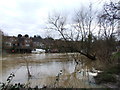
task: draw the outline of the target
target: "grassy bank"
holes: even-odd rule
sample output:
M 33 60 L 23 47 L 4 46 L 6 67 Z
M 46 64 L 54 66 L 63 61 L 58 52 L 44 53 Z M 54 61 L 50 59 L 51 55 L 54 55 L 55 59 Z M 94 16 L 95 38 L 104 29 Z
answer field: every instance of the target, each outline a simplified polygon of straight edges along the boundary
M 116 53 L 115 53 L 112 57 L 114 61 L 111 63 L 114 64 L 102 70 L 104 71 L 100 73 L 95 77 L 94 77 L 97 84 L 99 84 L 103 85 L 108 88 L 119 88 L 120 86 L 120 60 L 119 62 L 120 58 L 120 52 Z

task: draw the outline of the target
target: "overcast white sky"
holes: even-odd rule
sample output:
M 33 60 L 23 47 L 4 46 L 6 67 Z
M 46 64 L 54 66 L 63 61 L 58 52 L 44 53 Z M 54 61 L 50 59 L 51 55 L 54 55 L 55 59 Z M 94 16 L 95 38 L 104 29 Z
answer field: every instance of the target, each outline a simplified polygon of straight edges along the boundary
M 88 5 L 90 1 L 91 3 L 92 1 L 93 5 L 98 6 L 95 8 L 98 8 L 99 3 L 102 1 L 109 1 L 107 0 L 0 0 L 0 30 L 1 28 L 3 32 L 9 35 L 12 35 L 17 36 L 19 34 L 23 34 L 21 35 L 28 34 L 31 36 L 38 35 L 42 35 L 40 36 L 44 37 L 49 34 L 44 28 L 46 27 L 47 17 L 49 13 L 55 10 L 56 11 L 66 11 L 68 13 L 73 10 L 80 7 L 82 5 Z

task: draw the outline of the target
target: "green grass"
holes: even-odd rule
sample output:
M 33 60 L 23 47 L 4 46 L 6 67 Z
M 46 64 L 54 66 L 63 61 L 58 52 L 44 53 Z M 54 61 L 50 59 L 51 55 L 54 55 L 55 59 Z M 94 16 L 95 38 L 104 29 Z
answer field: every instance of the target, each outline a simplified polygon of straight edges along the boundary
M 112 74 L 119 74 L 120 72 L 120 65 L 115 65 L 117 66 L 111 67 L 105 70 L 105 73 Z
M 112 74 L 102 73 L 100 74 L 99 75 L 95 77 L 96 81 L 97 84 L 110 82 L 114 82 L 115 83 L 116 82 L 116 78 L 115 77 L 114 78 Z
M 98 84 L 103 83 L 114 82 L 115 83 L 117 81 L 115 77 L 115 74 L 118 74 L 116 75 L 120 74 L 120 64 L 117 65 L 112 67 L 110 67 L 104 70 L 104 72 L 97 74 L 99 75 L 95 77 L 96 83 Z
M 113 59 L 118 58 L 120 58 L 120 52 L 118 52 L 112 55 L 112 57 Z

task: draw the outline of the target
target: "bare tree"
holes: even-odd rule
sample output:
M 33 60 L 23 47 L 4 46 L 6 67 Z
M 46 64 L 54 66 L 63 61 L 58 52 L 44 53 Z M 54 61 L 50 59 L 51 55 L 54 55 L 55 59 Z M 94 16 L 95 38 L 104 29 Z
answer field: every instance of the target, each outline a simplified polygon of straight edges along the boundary
M 105 3 L 104 6 L 104 12 L 106 13 L 102 14 L 107 16 L 107 19 L 112 20 L 110 19 L 115 19 L 120 20 L 120 14 L 119 16 L 120 6 L 120 1 L 118 2 L 112 2 L 112 1 L 109 3 Z
M 81 47 L 79 52 L 84 55 L 93 60 L 97 59 L 96 58 L 94 52 L 92 50 L 93 33 L 93 30 L 94 32 L 96 26 L 94 21 L 96 12 L 95 13 L 92 9 L 92 5 L 91 3 L 87 9 L 85 8 L 83 8 L 76 12 L 76 14 L 74 20 L 75 24 L 74 27 L 77 31 L 78 32 L 77 39 L 75 40 L 80 40 L 81 42 Z
M 29 58 L 27 54 L 25 53 L 26 56 L 25 57 L 21 56 L 25 62 L 26 66 L 25 64 L 26 68 L 28 77 L 28 82 L 29 80 L 32 76 L 30 70 L 30 64 L 29 66 L 30 62 L 28 58 Z
M 119 29 L 120 15 L 119 16 L 120 10 L 120 2 L 116 2 L 116 3 L 111 1 L 110 3 L 106 3 L 104 4 L 102 12 L 99 16 L 99 23 L 101 32 L 101 36 L 105 36 L 102 38 L 107 38 L 105 39 L 110 38 L 116 35 L 116 33 L 119 33 Z M 117 28 L 118 26 L 118 31 L 116 30 Z
M 117 30 L 119 18 L 118 15 L 117 3 L 115 4 L 112 2 L 109 3 L 107 4 L 108 3 L 104 4 L 102 12 L 98 15 L 98 21 L 99 29 L 96 43 L 95 47 L 96 46 L 95 50 L 97 54 L 97 57 L 100 58 L 98 59 L 103 61 L 104 59 L 104 63 L 111 64 L 112 64 L 112 61 L 111 56 L 113 51 L 115 51 L 116 47 L 116 38 L 118 37 L 117 34 Z M 98 47 L 99 44 L 99 49 Z
M 77 12 L 76 13 L 74 20 L 74 21 L 71 25 L 66 23 L 67 18 L 58 13 L 56 15 L 56 13 L 53 15 L 49 16 L 49 21 L 48 19 L 50 26 L 51 24 L 51 28 L 49 29 L 53 29 L 59 32 L 62 37 L 66 42 L 70 40 L 71 42 L 72 40 L 71 47 L 69 44 L 70 48 L 70 49 L 74 49 L 74 51 L 76 51 L 89 58 L 93 60 L 95 60 L 96 59 L 95 54 L 92 53 L 91 49 L 92 43 L 92 39 L 93 33 L 92 33 L 94 28 L 92 28 L 93 21 L 94 17 L 92 13 L 92 4 L 90 4 L 89 7 L 88 11 L 86 8 L 86 11 L 82 9 Z M 77 45 L 79 41 L 80 45 L 81 44 L 80 46 Z
M 49 15 L 49 18 L 48 21 L 50 25 L 50 28 L 48 28 L 56 31 L 59 32 L 59 34 L 61 35 L 63 40 L 65 41 L 63 43 L 65 45 L 65 47 L 69 47 L 72 49 L 71 45 L 67 43 L 69 43 L 69 40 L 70 39 L 68 33 L 67 32 L 69 29 L 66 26 L 67 25 L 67 17 L 66 16 L 62 16 L 62 14 L 59 13 L 54 13 L 55 14 Z M 66 48 L 65 48 L 65 51 L 67 51 Z M 65 43 L 65 44 L 64 43 Z
M 67 40 L 64 34 L 64 31 L 66 28 L 65 29 L 66 21 L 67 18 L 63 16 L 59 13 L 56 13 L 52 15 L 49 15 L 49 21 L 48 19 L 49 24 L 53 25 L 49 28 L 52 29 L 53 29 L 59 32 L 62 36 L 64 40 Z

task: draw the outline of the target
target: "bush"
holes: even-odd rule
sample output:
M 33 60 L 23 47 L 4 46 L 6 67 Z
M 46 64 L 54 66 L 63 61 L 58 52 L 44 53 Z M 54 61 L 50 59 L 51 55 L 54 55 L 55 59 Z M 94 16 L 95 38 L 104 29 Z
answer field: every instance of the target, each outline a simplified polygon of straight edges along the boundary
M 115 74 L 119 75 L 120 73 L 120 65 L 118 64 L 115 66 L 113 66 L 108 68 L 104 70 L 105 71 L 100 73 L 95 77 L 94 77 L 96 81 L 97 84 L 103 83 L 114 82 L 114 83 L 117 82 L 115 75 Z
M 119 74 L 120 72 L 120 65 L 118 65 L 107 69 L 105 72 L 111 74 Z
M 112 82 L 116 82 L 116 78 L 111 74 L 106 73 L 102 73 L 97 76 L 95 78 L 97 84 L 104 83 Z

